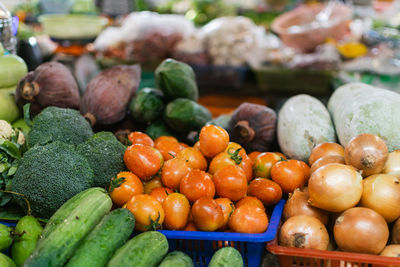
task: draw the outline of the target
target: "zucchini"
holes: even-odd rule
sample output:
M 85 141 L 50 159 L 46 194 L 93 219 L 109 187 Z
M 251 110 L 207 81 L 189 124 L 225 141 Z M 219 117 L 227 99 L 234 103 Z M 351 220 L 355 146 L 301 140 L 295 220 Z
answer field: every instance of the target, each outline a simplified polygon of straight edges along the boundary
M 128 241 L 125 245 L 118 249 L 109 262 L 107 266 L 110 267 L 124 267 L 128 266 L 143 267 L 152 267 L 157 266 L 168 252 L 168 242 L 165 236 L 159 232 L 155 231 L 148 231 L 140 234 Z
M 161 91 L 157 89 L 149 88 L 143 88 L 132 100 L 129 107 L 132 117 L 137 121 L 145 124 L 150 123 L 154 121 L 161 116 L 165 106 L 163 102 L 163 95 Z
M 21 79 L 27 74 L 28 69 L 26 64 L 23 59 L 15 55 L 4 55 L 0 56 L 0 88 L 4 88 L 14 86 L 16 86 Z
M 158 267 L 194 267 L 194 265 L 192 259 L 186 254 L 182 252 L 178 251 L 174 251 L 170 253 L 163 259 L 163 260 Z
M 112 256 L 116 249 L 122 246 L 129 238 L 133 231 L 135 224 L 135 220 L 133 215 L 129 210 L 121 208 L 122 209 L 117 209 L 104 216 L 100 222 L 89 234 L 82 242 L 66 266 L 67 267 L 79 267 L 83 266 L 88 267 L 98 267 L 105 266 Z
M 209 110 L 205 107 L 191 100 L 182 98 L 178 98 L 171 102 L 167 105 L 164 114 L 164 119 L 167 125 L 172 129 L 178 132 L 183 133 L 187 133 L 191 131 L 200 130 L 206 123 L 212 119 L 212 116 Z
M 101 188 L 90 188 L 78 194 L 66 202 L 55 214 L 57 219 L 63 218 L 63 220 L 51 225 L 51 230 L 46 231 L 47 225 L 44 230 L 45 235 L 40 238 L 35 249 L 25 263 L 24 267 L 52 267 L 63 266 L 73 254 L 80 242 L 111 208 L 112 202 L 106 191 Z M 53 217 L 49 220 L 54 222 Z M 84 199 L 80 195 L 85 195 Z
M 208 266 L 209 267 L 233 267 L 231 266 L 239 267 L 243 267 L 243 259 L 239 251 L 236 249 L 232 247 L 224 247 L 215 252 Z

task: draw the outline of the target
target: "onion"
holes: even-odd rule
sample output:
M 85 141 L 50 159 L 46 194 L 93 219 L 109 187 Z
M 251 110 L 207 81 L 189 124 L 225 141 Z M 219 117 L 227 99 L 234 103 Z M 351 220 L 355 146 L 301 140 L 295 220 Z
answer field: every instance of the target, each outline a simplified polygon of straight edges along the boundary
M 308 202 L 309 195 L 308 192 L 303 192 L 299 190 L 301 189 L 296 189 L 293 194 L 289 194 L 289 198 L 285 205 L 283 212 L 283 218 L 285 221 L 291 217 L 298 215 L 307 215 L 312 216 L 318 219 L 325 225 L 328 223 L 329 215 L 327 212 L 312 206 Z
M 392 236 L 392 242 L 396 244 L 400 244 L 400 218 L 398 219 L 397 219 L 392 228 L 392 233 L 391 238 Z
M 325 142 L 327 143 L 322 143 L 314 147 L 312 151 L 311 152 L 309 159 L 309 164 L 310 166 L 316 161 L 320 158 L 329 155 L 336 155 L 344 157 L 344 147 L 339 144 L 330 142 Z
M 344 156 L 346 164 L 354 166 L 358 170 L 362 171 L 362 175 L 365 177 L 375 174 L 380 173 L 383 169 L 385 165 L 386 161 L 388 157 L 388 150 L 386 145 L 384 141 L 379 137 L 375 135 L 369 134 L 360 134 L 349 141 L 345 148 L 345 154 Z
M 360 207 L 356 207 L 345 211 L 342 215 L 337 218 L 333 231 L 335 240 L 339 248 L 344 251 L 361 253 L 378 254 L 385 248 L 389 235 L 389 230 L 386 222 L 383 217 L 371 209 Z
M 332 163 L 321 167 L 314 172 L 311 176 L 308 184 L 309 200 L 311 205 L 332 212 L 340 212 L 357 205 L 357 204 L 361 198 L 363 189 L 361 175 L 351 166 L 336 163 Z
M 394 176 L 385 174 L 378 174 L 367 177 L 363 181 L 363 193 L 360 204 L 363 206 L 374 210 L 384 217 L 388 223 L 392 222 L 397 219 L 400 215 L 400 179 Z
M 312 249 L 327 250 L 329 243 L 329 236 L 327 231 L 324 225 L 319 220 L 314 217 L 306 215 L 297 215 L 289 218 L 282 226 L 279 235 L 279 243 L 283 246 Z
M 400 150 L 396 150 L 388 154 L 388 158 L 386 162 L 383 170 L 382 173 L 387 174 L 393 175 L 397 177 L 398 178 L 400 178 Z
M 311 174 L 316 171 L 319 167 L 321 167 L 330 163 L 336 163 L 345 164 L 345 161 L 343 156 L 335 155 L 327 155 L 325 156 L 324 156 L 315 161 L 312 165 L 310 171 Z
M 380 254 L 380 256 L 393 257 L 400 257 L 400 245 L 395 244 L 394 246 L 393 244 L 385 247 L 384 249 Z

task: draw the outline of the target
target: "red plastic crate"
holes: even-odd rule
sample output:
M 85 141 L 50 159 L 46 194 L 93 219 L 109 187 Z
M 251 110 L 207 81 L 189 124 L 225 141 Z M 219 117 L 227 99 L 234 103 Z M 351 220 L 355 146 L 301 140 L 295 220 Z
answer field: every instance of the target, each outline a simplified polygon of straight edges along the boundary
M 302 266 L 307 267 L 387 267 L 391 266 L 396 267 L 400 267 L 400 258 L 378 256 L 374 255 L 366 254 L 344 252 L 334 251 L 329 251 L 309 249 L 293 248 L 289 247 L 279 246 L 276 239 L 267 243 L 267 249 L 272 253 L 278 256 L 280 267 L 290 267 L 294 266 L 298 267 Z

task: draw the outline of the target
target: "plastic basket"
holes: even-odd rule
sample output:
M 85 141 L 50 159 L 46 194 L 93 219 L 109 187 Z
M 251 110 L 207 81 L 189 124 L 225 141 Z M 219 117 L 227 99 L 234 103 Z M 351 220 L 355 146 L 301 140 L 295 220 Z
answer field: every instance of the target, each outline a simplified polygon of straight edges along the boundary
M 215 251 L 222 247 L 231 246 L 236 248 L 241 252 L 244 262 L 244 266 L 252 267 L 256 267 L 261 265 L 263 253 L 265 249 L 265 243 L 274 239 L 278 229 L 280 222 L 285 200 L 281 200 L 274 208 L 270 219 L 268 229 L 263 234 L 249 234 L 222 232 L 183 231 L 160 230 L 168 239 L 170 251 L 178 250 L 186 253 L 191 257 L 196 267 L 207 267 Z
M 387 267 L 391 266 L 396 267 L 400 266 L 400 258 L 386 257 L 366 254 L 332 251 L 327 251 L 308 249 L 286 247 L 277 245 L 277 239 L 267 243 L 267 249 L 278 257 L 280 265 L 280 267 L 290 267 L 294 266 L 298 267 L 302 266 L 307 267 Z

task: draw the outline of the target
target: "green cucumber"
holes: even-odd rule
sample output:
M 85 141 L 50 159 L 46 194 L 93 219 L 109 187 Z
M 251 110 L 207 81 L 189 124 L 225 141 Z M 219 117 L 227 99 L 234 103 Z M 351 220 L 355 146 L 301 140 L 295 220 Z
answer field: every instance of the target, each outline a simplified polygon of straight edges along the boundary
M 174 251 L 170 253 L 163 259 L 163 260 L 158 267 L 193 267 L 194 265 L 192 259 L 186 254 L 182 252 L 178 251 Z
M 156 231 L 151 231 L 142 233 L 129 240 L 125 245 L 118 249 L 111 259 L 108 263 L 107 267 L 123 267 L 127 266 L 144 267 L 152 267 L 157 266 L 168 252 L 168 241 L 164 235 Z
M 104 215 L 111 210 L 112 202 L 105 189 L 99 188 L 90 188 L 78 194 L 69 200 L 60 208 L 61 213 L 65 212 L 68 214 L 60 214 L 58 210 L 55 214 L 57 219 L 64 218 L 63 221 L 50 225 L 52 231 L 46 231 L 47 225 L 44 230 L 45 238 L 41 237 L 35 249 L 25 263 L 24 267 L 52 267 L 63 266 L 73 254 L 80 242 L 93 228 L 101 219 Z M 82 199 L 81 194 L 87 196 Z M 49 221 L 54 221 L 52 217 Z M 69 208 L 74 207 L 73 210 Z
M 183 133 L 187 133 L 191 131 L 200 130 L 206 123 L 212 119 L 212 116 L 209 110 L 205 107 L 191 100 L 182 98 L 178 98 L 168 104 L 165 110 L 164 115 L 164 119 L 168 126 L 178 132 Z
M 4 254 L 2 253 L 0 253 L 0 266 L 3 267 L 16 267 L 16 265 L 11 258 L 10 258 Z
M 161 91 L 157 89 L 149 88 L 143 88 L 132 100 L 129 107 L 132 117 L 137 121 L 143 123 L 150 123 L 154 121 L 161 116 L 165 106 L 163 102 L 163 95 Z
M 0 88 L 4 88 L 13 86 L 17 85 L 20 80 L 24 77 L 27 72 L 28 71 L 27 66 L 23 59 L 15 55 L 2 55 L 4 56 L 0 56 Z
M 66 266 L 67 267 L 79 267 L 83 266 L 88 267 L 98 267 L 105 266 L 115 252 L 115 250 L 122 246 L 129 238 L 133 231 L 135 224 L 135 220 L 133 215 L 128 209 L 120 208 L 122 209 L 117 209 L 104 216 L 100 222 L 89 234 L 82 242 Z
M 0 251 L 7 249 L 12 244 L 13 240 L 11 233 L 12 228 L 3 224 L 0 224 Z
M 243 259 L 239 251 L 236 249 L 232 247 L 224 247 L 215 252 L 208 266 L 209 267 L 233 267 L 231 266 L 239 267 L 243 267 Z

